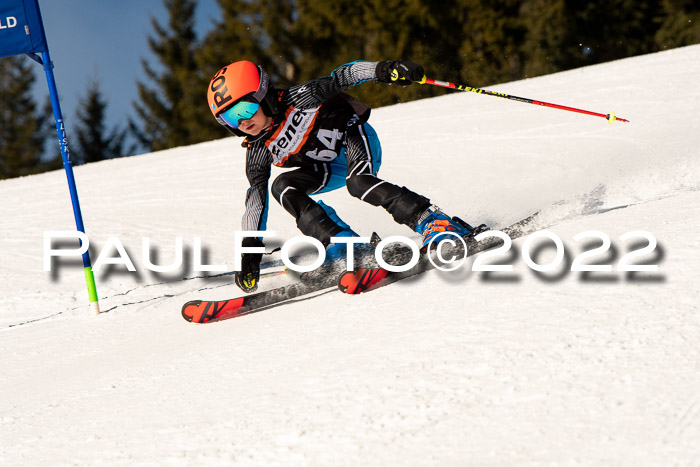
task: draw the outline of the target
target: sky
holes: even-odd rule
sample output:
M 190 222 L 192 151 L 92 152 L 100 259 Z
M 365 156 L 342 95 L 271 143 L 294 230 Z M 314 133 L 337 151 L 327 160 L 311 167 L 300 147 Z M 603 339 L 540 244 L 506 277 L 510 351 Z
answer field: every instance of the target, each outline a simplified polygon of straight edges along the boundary
M 133 102 L 138 99 L 136 81 L 148 82 L 141 64 L 142 59 L 155 59 L 148 46 L 147 37 L 153 34 L 150 18 L 155 17 L 161 25 L 167 24 L 168 16 L 162 0 L 39 0 L 41 10 L 58 88 L 62 110 L 67 127 L 69 140 L 79 102 L 85 96 L 87 84 L 96 76 L 107 105 L 107 124 L 110 128 L 116 125 L 125 128 L 129 116 L 134 117 Z M 195 15 L 197 37 L 200 38 L 210 30 L 217 18 L 219 10 L 216 0 L 199 0 Z M 37 101 L 41 102 L 48 93 L 42 67 L 36 64 L 36 72 L 39 77 L 36 85 Z

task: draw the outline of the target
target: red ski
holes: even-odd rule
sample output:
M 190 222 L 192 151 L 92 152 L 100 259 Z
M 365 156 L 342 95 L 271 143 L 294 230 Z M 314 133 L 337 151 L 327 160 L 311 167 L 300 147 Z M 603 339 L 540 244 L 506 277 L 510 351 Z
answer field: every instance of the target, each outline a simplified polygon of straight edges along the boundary
M 341 292 L 348 294 L 359 294 L 424 272 L 434 268 L 427 253 L 421 249 L 421 255 L 417 264 L 408 271 L 398 272 L 390 272 L 382 268 L 365 268 L 354 271 L 344 272 L 338 277 L 338 287 Z M 482 231 L 477 230 L 465 238 L 467 245 L 467 257 L 502 245 L 502 241 L 494 236 L 480 242 L 476 242 L 473 237 Z M 513 240 L 529 232 L 525 227 L 533 222 L 537 215 L 536 213 L 501 230 Z M 458 243 L 444 253 L 447 256 L 455 255 L 458 259 L 464 256 L 464 249 L 462 243 Z

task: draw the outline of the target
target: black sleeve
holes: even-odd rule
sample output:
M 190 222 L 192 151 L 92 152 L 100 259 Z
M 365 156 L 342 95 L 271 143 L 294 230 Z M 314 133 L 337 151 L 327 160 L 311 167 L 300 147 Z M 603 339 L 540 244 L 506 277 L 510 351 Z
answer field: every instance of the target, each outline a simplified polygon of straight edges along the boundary
M 288 88 L 285 92 L 283 98 L 285 105 L 301 109 L 308 109 L 317 107 L 329 99 L 351 87 L 367 81 L 376 79 L 376 68 L 378 62 L 362 61 L 356 61 L 342 65 L 334 70 L 330 76 L 316 79 Z
M 251 187 L 246 191 L 245 210 L 242 220 L 242 230 L 246 231 L 265 230 L 269 198 L 268 187 L 268 183 L 271 172 L 272 156 L 267 148 L 264 144 L 254 144 L 248 147 L 246 157 L 246 175 Z

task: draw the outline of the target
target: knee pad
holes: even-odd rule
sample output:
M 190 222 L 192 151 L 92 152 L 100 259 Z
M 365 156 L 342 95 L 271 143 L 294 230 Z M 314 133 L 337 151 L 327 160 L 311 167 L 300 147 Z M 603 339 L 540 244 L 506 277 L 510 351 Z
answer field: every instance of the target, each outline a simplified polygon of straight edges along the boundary
M 346 187 L 350 195 L 357 198 L 361 198 L 362 194 L 366 191 L 367 188 L 363 189 L 363 185 L 366 185 L 357 177 L 352 177 L 346 180 Z
M 290 186 L 286 179 L 285 174 L 281 174 L 274 180 L 271 186 L 270 190 L 272 195 L 277 202 L 281 204 L 280 198 L 285 189 Z

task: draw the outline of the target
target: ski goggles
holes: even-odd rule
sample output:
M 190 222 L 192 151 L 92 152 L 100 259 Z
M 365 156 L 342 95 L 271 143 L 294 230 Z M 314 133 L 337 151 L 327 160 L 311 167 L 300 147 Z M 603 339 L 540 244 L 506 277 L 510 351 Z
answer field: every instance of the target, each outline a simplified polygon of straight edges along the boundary
M 261 106 L 257 102 L 240 101 L 225 111 L 221 113 L 218 117 L 225 122 L 225 123 L 233 128 L 238 128 L 239 122 L 242 120 L 246 120 L 252 118 Z

